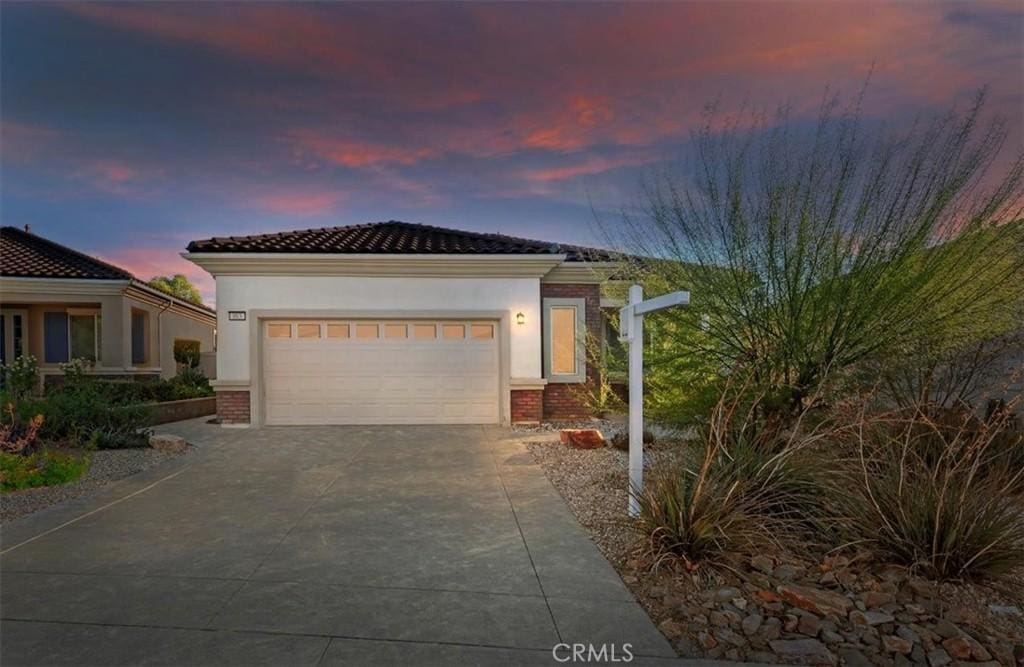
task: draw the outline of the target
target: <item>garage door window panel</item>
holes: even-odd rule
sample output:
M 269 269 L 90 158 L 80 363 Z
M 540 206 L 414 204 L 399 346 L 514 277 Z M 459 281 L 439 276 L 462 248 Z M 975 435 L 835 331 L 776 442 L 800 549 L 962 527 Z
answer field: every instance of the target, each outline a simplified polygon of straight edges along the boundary
M 291 338 L 291 324 L 285 323 L 269 323 L 267 329 L 268 337 L 273 339 L 278 338 Z
M 379 328 L 377 324 L 356 324 L 356 337 L 362 339 L 375 339 L 379 337 Z
M 297 325 L 297 338 L 320 338 L 320 324 L 301 323 Z

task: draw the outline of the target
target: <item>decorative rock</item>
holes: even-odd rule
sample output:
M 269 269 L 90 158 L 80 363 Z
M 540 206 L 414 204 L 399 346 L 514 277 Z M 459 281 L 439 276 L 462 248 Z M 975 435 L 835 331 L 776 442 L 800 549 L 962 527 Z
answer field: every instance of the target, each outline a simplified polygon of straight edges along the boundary
M 560 432 L 560 441 L 570 447 L 578 449 L 595 449 L 604 447 L 605 442 L 601 432 L 595 429 L 562 429 Z
M 653 598 L 662 598 L 666 596 L 668 591 L 664 586 L 652 586 L 648 591 L 648 595 Z
M 957 626 L 951 622 L 945 619 L 939 619 L 932 629 L 939 636 L 944 639 L 946 639 L 960 636 L 961 632 Z
M 773 640 L 769 644 L 773 652 L 782 657 L 797 662 L 818 665 L 836 665 L 836 658 L 824 644 L 815 639 L 798 639 L 796 640 Z
M 874 611 L 862 611 L 856 610 L 849 613 L 849 618 L 852 623 L 856 625 L 867 626 L 875 626 L 887 623 L 893 623 L 894 617 L 884 612 Z
M 905 640 L 911 644 L 920 643 L 920 637 L 916 631 L 907 625 L 899 625 L 896 630 L 896 635 Z
M 774 567 L 774 562 L 771 557 L 764 555 L 756 555 L 751 558 L 751 566 L 756 570 L 768 575 L 772 574 Z
M 713 595 L 713 599 L 717 602 L 728 602 L 735 598 L 742 596 L 742 592 L 738 588 L 728 587 L 723 587 L 716 590 Z
M 747 610 L 748 602 L 746 599 L 741 597 L 742 598 L 736 598 L 731 601 L 732 605 L 741 611 Z
M 783 600 L 792 605 L 822 616 L 830 615 L 841 616 L 846 616 L 852 606 L 852 602 L 847 598 L 838 594 L 797 585 L 779 586 L 779 593 Z
M 676 639 L 682 636 L 685 632 L 685 628 L 677 622 L 671 619 L 667 619 L 659 624 L 658 627 L 664 635 L 670 639 Z
M 1018 606 L 1004 605 L 990 604 L 988 608 L 991 613 L 998 615 L 1003 615 L 1020 616 L 1023 612 Z
M 795 632 L 798 626 L 799 622 L 799 618 L 795 615 L 787 614 L 784 622 L 783 627 L 786 632 Z
M 819 618 L 810 613 L 801 614 L 797 627 L 797 631 L 802 634 L 812 637 L 816 637 L 818 634 L 820 629 Z
M 762 589 L 755 592 L 755 597 L 760 601 L 766 603 L 771 603 L 781 601 L 778 595 L 771 591 Z
M 940 648 L 937 648 L 927 653 L 927 660 L 930 667 L 943 667 L 950 664 L 952 661 L 950 657 L 946 652 L 946 651 Z
M 763 617 L 757 613 L 751 614 L 745 617 L 741 623 L 741 629 L 745 635 L 750 636 L 756 634 L 761 627 L 763 622 Z
M 711 625 L 718 627 L 728 627 L 730 624 L 731 618 L 726 612 L 716 611 L 712 611 L 708 617 Z
M 775 568 L 772 574 L 777 578 L 784 581 L 790 581 L 795 579 L 802 575 L 805 571 L 804 568 L 797 567 L 792 565 L 782 564 Z
M 162 435 L 152 435 L 149 439 L 149 446 L 156 450 L 169 453 L 182 453 L 187 450 L 188 445 L 184 438 L 174 435 L 160 434 Z
M 872 591 L 862 594 L 861 598 L 868 609 L 872 609 L 882 607 L 893 602 L 893 596 L 888 593 L 877 591 Z
M 698 632 L 698 640 L 702 647 L 708 650 L 715 649 L 718 645 L 718 641 L 709 633 L 705 631 Z
M 781 636 L 782 624 L 779 618 L 772 617 L 765 620 L 762 626 L 759 635 L 766 640 L 772 640 L 777 639 Z
M 882 638 L 882 644 L 886 652 L 902 654 L 905 655 L 910 653 L 913 647 L 912 643 L 900 637 L 889 635 L 884 635 Z
M 827 629 L 822 629 L 820 635 L 821 640 L 830 645 L 837 644 L 843 641 L 843 637 L 838 632 Z
M 746 645 L 746 640 L 739 634 L 728 628 L 717 628 L 712 632 L 717 640 L 735 646 L 741 647 Z
M 843 648 L 839 650 L 839 656 L 846 667 L 873 667 L 871 661 L 860 651 L 853 648 Z
M 837 585 L 836 577 L 834 572 L 828 571 L 821 576 L 818 581 L 819 585 L 829 586 L 833 586 Z
M 952 637 L 942 641 L 942 646 L 951 657 L 958 659 L 967 659 L 971 657 L 972 650 L 971 643 L 964 637 Z

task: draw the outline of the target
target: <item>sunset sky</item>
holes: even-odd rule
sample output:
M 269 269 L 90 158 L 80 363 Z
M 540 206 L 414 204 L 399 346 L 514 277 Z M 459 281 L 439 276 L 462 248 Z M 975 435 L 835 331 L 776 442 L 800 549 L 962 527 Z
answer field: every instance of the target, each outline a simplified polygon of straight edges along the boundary
M 706 104 L 718 98 L 724 109 L 789 102 L 799 117 L 813 114 L 827 84 L 855 95 L 874 66 L 866 108 L 868 121 L 900 124 L 965 103 L 982 84 L 991 86 L 991 110 L 1009 118 L 1011 146 L 1020 146 L 1024 113 L 1024 4 L 1013 3 L 884 3 L 468 4 L 4 4 L 2 11 L 2 220 L 122 265 L 145 280 L 158 273 L 185 272 L 211 297 L 213 279 L 177 255 L 194 238 L 397 219 L 568 242 L 594 243 L 594 216 L 610 216 L 636 198 L 641 178 L 686 155 L 688 137 Z

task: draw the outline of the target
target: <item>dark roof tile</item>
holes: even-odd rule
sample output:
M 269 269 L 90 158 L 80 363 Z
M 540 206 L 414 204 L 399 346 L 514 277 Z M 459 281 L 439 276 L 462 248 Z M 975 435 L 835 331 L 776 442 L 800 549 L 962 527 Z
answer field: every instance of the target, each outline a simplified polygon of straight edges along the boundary
M 10 277 L 28 277 L 41 278 L 130 280 L 134 278 L 130 273 L 120 268 L 104 262 L 67 247 L 12 226 L 0 227 L 0 275 Z
M 364 254 L 480 254 L 491 255 L 514 254 L 565 254 L 567 261 L 607 261 L 613 259 L 612 253 L 605 250 L 533 240 L 492 233 L 472 232 L 397 221 L 390 221 L 348 226 L 301 230 L 241 237 L 218 237 L 190 242 L 187 249 L 193 253 L 217 252 L 232 253 L 311 253 Z

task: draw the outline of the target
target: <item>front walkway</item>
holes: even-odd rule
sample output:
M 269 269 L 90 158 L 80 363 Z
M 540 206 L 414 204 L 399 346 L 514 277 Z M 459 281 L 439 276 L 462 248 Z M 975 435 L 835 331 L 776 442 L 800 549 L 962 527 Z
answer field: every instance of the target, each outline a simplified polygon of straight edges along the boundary
M 558 643 L 605 645 L 651 658 L 632 662 L 663 664 L 675 654 L 592 543 L 524 448 L 504 429 L 485 427 L 286 427 L 247 430 L 225 429 L 195 421 L 163 426 L 158 430 L 185 435 L 198 450 L 179 461 L 117 484 L 99 496 L 46 510 L 6 526 L 2 532 L 1 664 L 422 664 L 554 664 L 550 650 Z

